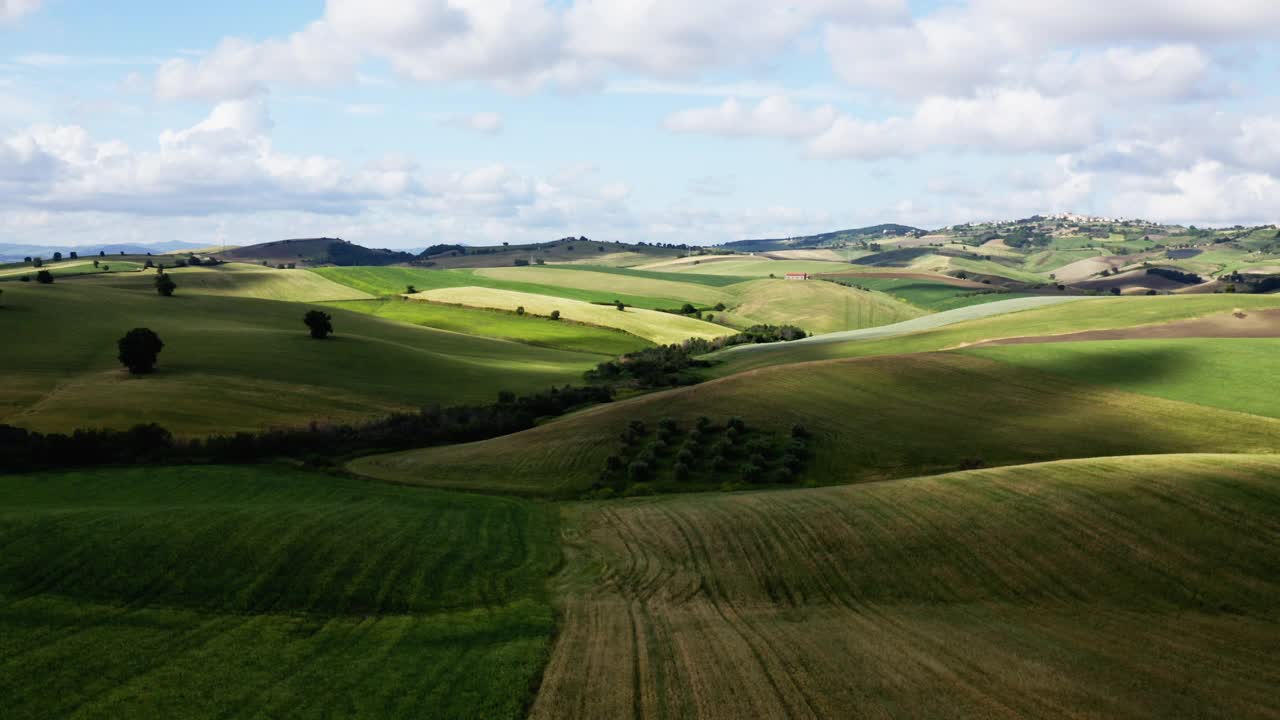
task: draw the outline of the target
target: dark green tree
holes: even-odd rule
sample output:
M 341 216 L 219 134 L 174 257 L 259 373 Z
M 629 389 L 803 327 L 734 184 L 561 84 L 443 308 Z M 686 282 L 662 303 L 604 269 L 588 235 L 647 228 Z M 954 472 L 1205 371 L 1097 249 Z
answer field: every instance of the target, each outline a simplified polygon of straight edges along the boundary
M 118 341 L 118 359 L 131 373 L 136 375 L 152 372 L 157 361 L 157 357 L 164 345 L 156 333 L 147 328 L 135 328 L 129 332 Z
M 154 278 L 155 288 L 158 294 L 164 297 L 172 296 L 177 287 L 176 282 L 167 274 L 160 272 Z
M 40 270 L 36 275 L 37 282 L 44 284 L 50 284 L 54 282 L 54 276 L 49 270 Z
M 333 332 L 331 320 L 331 316 L 327 313 L 317 310 L 309 310 L 304 317 L 304 322 L 310 330 L 311 337 L 315 339 L 324 339 Z

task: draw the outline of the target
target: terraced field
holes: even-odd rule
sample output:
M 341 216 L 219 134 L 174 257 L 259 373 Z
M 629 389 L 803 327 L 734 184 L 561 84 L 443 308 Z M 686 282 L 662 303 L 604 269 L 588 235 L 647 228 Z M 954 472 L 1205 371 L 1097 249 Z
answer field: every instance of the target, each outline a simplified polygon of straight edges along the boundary
M 1179 456 L 1096 459 L 998 469 L 840 488 L 736 495 L 707 495 L 580 506 L 566 510 L 569 562 L 558 583 L 563 624 L 532 717 L 1071 718 L 1272 717 L 1280 714 L 1280 669 L 1272 660 L 1280 651 L 1280 555 L 1280 456 Z
M 517 500 L 437 493 L 273 468 L 185 467 L 0 477 L 0 673 L 7 718 L 220 718 L 230 716 L 392 718 L 520 718 L 546 656 L 554 626 L 544 581 L 559 563 L 554 510 Z
M 280 270 L 240 263 L 229 263 L 219 266 L 174 268 L 166 270 L 178 287 L 177 293 L 244 297 L 299 302 L 370 299 L 369 294 L 329 280 L 306 270 Z M 85 281 L 108 287 L 153 292 L 153 274 L 148 272 L 128 275 L 111 274 L 85 278 Z
M 651 346 L 650 342 L 625 332 L 566 321 L 555 322 L 547 318 L 529 315 L 521 316 L 508 312 L 426 302 L 410 302 L 400 299 L 378 299 L 328 303 L 332 306 L 397 321 L 449 331 L 522 342 L 529 344 L 603 355 L 613 357 Z
M 798 479 L 819 484 L 849 483 L 950 471 L 974 463 L 1005 465 L 1064 458 L 1176 452 L 1256 452 L 1272 450 L 1280 433 L 1280 420 L 1120 391 L 966 354 L 934 353 L 890 356 L 766 368 L 698 385 L 596 407 L 522 432 L 486 441 L 361 458 L 348 465 L 356 473 L 386 480 L 450 488 L 575 498 L 589 488 L 619 445 L 619 436 L 630 421 L 638 419 L 651 425 L 668 416 L 688 427 L 702 414 L 718 420 L 739 415 L 751 426 L 786 432 L 794 423 L 810 428 L 812 457 Z
M 311 340 L 302 321 L 305 305 L 245 298 L 181 294 L 163 299 L 154 293 L 98 287 L 93 283 L 67 281 L 45 286 L 22 282 L 5 288 L 0 334 L 11 340 L 0 357 L 0 422 L 46 431 L 67 431 L 80 427 L 129 427 L 140 422 L 158 422 L 179 434 L 194 435 L 367 418 L 435 403 L 490 402 L 501 389 L 524 393 L 580 381 L 582 373 L 598 363 L 602 355 L 564 351 L 411 326 L 332 308 L 336 336 L 322 342 Z M 156 373 L 142 378 L 129 377 L 116 359 L 116 342 L 129 328 L 152 327 L 165 343 Z
M 559 311 L 563 319 L 618 329 L 653 342 L 662 344 L 677 343 L 692 337 L 711 338 L 732 334 L 730 329 L 690 317 L 633 307 L 620 311 L 610 305 L 601 305 L 531 293 L 475 287 L 459 287 L 427 291 L 415 296 L 433 302 L 512 311 L 523 306 L 528 313 L 543 316 Z

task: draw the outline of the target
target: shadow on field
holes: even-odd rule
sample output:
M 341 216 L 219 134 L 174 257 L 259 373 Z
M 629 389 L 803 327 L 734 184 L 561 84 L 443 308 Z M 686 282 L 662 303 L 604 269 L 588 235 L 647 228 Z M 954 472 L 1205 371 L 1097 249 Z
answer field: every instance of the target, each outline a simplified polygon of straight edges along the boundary
M 1134 386 L 1156 384 L 1164 377 L 1179 374 L 1195 363 L 1193 354 L 1179 348 L 1138 349 L 1134 348 L 1078 351 L 1072 349 L 1070 343 L 1045 345 L 1058 353 L 1056 357 L 1050 357 L 1028 364 L 1031 368 L 1066 376 L 1074 379 L 1126 389 Z M 988 356 L 999 360 L 999 353 Z

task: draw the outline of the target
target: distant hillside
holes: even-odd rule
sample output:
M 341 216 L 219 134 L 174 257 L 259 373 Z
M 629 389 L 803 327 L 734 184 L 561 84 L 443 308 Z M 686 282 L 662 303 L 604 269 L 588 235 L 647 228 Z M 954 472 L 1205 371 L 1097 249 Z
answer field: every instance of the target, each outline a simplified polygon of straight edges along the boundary
M 860 228 L 843 230 L 813 235 L 788 238 L 758 239 L 743 240 L 724 243 L 721 247 L 728 250 L 748 252 L 760 252 L 795 249 L 803 249 L 828 247 L 845 242 L 866 240 L 876 238 L 920 234 L 925 232 L 914 227 L 890 223 Z
M 73 251 L 82 256 L 96 255 L 100 252 L 110 255 L 145 255 L 149 253 L 157 255 L 179 250 L 191 250 L 207 247 L 208 243 L 201 243 L 177 241 L 170 241 L 151 244 L 101 244 L 79 245 L 41 245 L 0 243 L 0 262 L 13 262 L 20 261 L 27 257 L 51 258 L 55 252 L 60 252 L 67 257 Z
M 387 265 L 412 261 L 414 256 L 405 252 L 386 249 L 371 249 L 337 238 L 304 238 L 282 240 L 236 248 L 227 251 L 222 257 L 226 260 L 257 263 L 264 262 L 272 265 L 293 263 L 302 266 L 337 265 L 341 266 L 364 265 Z
M 688 253 L 692 249 L 687 245 L 612 242 L 596 241 L 583 236 L 562 238 L 551 242 L 486 246 L 470 246 L 455 244 L 438 244 L 427 248 L 414 260 L 415 264 L 444 268 L 497 267 L 524 264 L 579 262 L 585 264 L 624 266 L 640 264 L 658 259 L 675 258 Z

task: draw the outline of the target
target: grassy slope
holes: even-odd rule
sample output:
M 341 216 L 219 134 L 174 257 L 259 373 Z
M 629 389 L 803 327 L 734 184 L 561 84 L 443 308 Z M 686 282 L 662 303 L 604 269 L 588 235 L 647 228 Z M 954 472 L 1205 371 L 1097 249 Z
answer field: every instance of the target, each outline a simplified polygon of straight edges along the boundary
M 411 302 L 398 299 L 381 299 L 328 303 L 332 306 L 402 322 L 450 331 L 503 339 L 568 350 L 616 356 L 651 346 L 650 341 L 616 330 L 567 322 L 556 322 L 546 318 L 528 315 L 520 316 L 507 312 L 419 301 Z
M 5 352 L 0 354 L 0 421 L 43 430 L 64 430 L 86 426 L 125 426 L 155 420 L 179 433 L 198 434 L 282 425 L 305 425 L 310 419 L 355 419 L 428 404 L 491 401 L 498 390 L 529 391 L 580 381 L 582 372 L 598 363 L 600 356 L 562 351 L 411 326 L 331 308 L 337 335 L 320 343 L 309 338 L 301 318 L 307 306 L 272 301 L 182 294 L 164 299 L 151 292 L 94 287 L 91 283 L 64 282 L 46 286 L 25 283 L 7 288 L 0 314 L 0 336 L 6 338 Z M 154 329 L 166 344 L 156 374 L 142 378 L 129 378 L 116 360 L 116 341 L 128 329 L 142 325 Z
M 411 284 L 419 291 L 460 287 L 482 287 L 538 294 L 586 302 L 611 303 L 616 299 L 632 306 L 654 309 L 672 307 L 672 299 L 624 294 L 616 292 L 588 290 L 524 282 L 507 281 L 486 277 L 471 270 L 438 270 L 398 267 L 330 267 L 311 270 L 327 278 L 376 296 L 402 295 Z
M 178 286 L 177 293 L 215 295 L 301 302 L 368 299 L 370 295 L 304 270 L 279 270 L 241 263 L 230 263 L 220 266 L 175 268 L 166 271 Z M 143 291 L 153 291 L 154 275 L 148 272 L 135 274 L 97 276 L 83 280 L 102 286 Z
M 660 269 L 677 273 L 684 272 L 701 274 L 761 278 L 767 278 L 771 274 L 781 278 L 786 272 L 804 272 L 815 274 L 847 271 L 851 267 L 845 263 L 808 260 L 774 260 L 759 256 L 745 256 L 713 261 L 706 258 L 699 258 L 699 265 L 688 261 L 681 264 L 672 264 Z
M 733 314 L 760 323 L 797 325 L 812 333 L 825 333 L 891 324 L 919 316 L 922 312 L 887 295 L 862 291 L 823 281 L 792 281 L 763 279 L 732 286 L 736 298 L 732 310 Z
M 665 298 L 669 300 L 668 307 L 678 307 L 684 302 L 707 305 L 731 299 L 729 294 L 718 288 L 697 282 L 684 282 L 627 274 L 588 271 L 546 266 L 536 267 L 487 268 L 476 270 L 475 275 L 500 281 L 577 289 L 602 293 L 623 293 L 634 296 Z
M 56 717 L 207 718 L 247 715 L 270 717 L 520 717 L 531 682 L 544 662 L 553 625 L 544 582 L 559 562 L 554 511 L 528 502 L 399 488 L 273 468 L 150 468 L 0 478 L 0 677 L 7 719 Z
M 61 262 L 47 262 L 40 268 L 34 268 L 26 264 L 16 267 L 0 269 L 0 280 L 16 281 L 25 276 L 29 276 L 34 283 L 36 274 L 41 270 L 48 270 L 56 277 L 71 277 L 83 275 L 98 275 L 106 273 L 114 274 L 129 271 L 135 271 L 142 268 L 142 263 L 121 260 L 105 259 L 100 259 L 101 263 L 107 265 L 110 269 L 105 271 L 100 268 L 94 268 L 92 264 L 94 258 L 72 260 L 65 260 Z
M 614 306 L 600 305 L 537 294 L 487 288 L 462 287 L 437 289 L 422 293 L 420 297 L 430 301 L 504 310 L 515 310 L 522 306 L 531 314 L 547 316 L 558 309 L 564 319 L 616 328 L 657 343 L 676 343 L 692 337 L 712 338 L 733 333 L 729 329 L 689 317 L 632 307 L 620 312 Z
M 845 282 L 882 292 L 929 311 L 935 312 L 1019 297 L 1025 297 L 1030 295 L 1018 293 L 981 293 L 979 289 L 960 287 L 941 282 L 904 278 L 852 277 L 843 278 Z
M 842 483 L 949 471 L 974 458 L 995 465 L 1087 456 L 1206 451 L 1260 452 L 1273 449 L 1280 421 L 1113 390 L 963 354 L 941 353 L 871 358 L 768 368 L 703 384 L 597 407 L 517 434 L 481 442 L 362 458 L 350 464 L 355 472 L 399 482 L 516 493 L 574 495 L 589 487 L 619 445 L 618 435 L 632 418 L 652 423 L 667 415 L 688 424 L 701 414 L 720 420 L 737 414 L 756 427 L 785 431 L 795 422 L 813 431 L 812 458 L 802 478 L 817 483 Z
M 1080 460 L 840 488 L 738 495 L 709 495 L 585 505 L 570 510 L 570 562 L 559 582 L 564 623 L 532 717 L 740 717 L 1235 718 L 1280 716 L 1280 629 L 1276 600 L 1280 595 L 1280 456 L 1179 456 Z
M 824 343 L 809 342 L 756 346 L 729 351 L 715 356 L 722 362 L 711 369 L 710 375 L 725 376 L 750 369 L 782 364 L 849 357 L 932 351 L 990 339 L 1025 336 L 1061 334 L 1085 330 L 1117 328 L 1167 322 L 1229 311 L 1236 307 L 1257 309 L 1280 306 L 1280 295 L 1185 295 L 1144 297 L 1094 298 L 988 317 L 921 332 L 879 339 Z M 980 312 L 981 306 L 971 309 Z
M 1267 378 L 1280 377 L 1280 339 L 1233 339 L 1190 338 L 1169 340 L 1098 341 L 1014 345 L 976 348 L 967 352 L 984 357 L 1069 377 L 1074 379 L 1175 400 L 1280 418 L 1280 393 L 1260 391 Z

